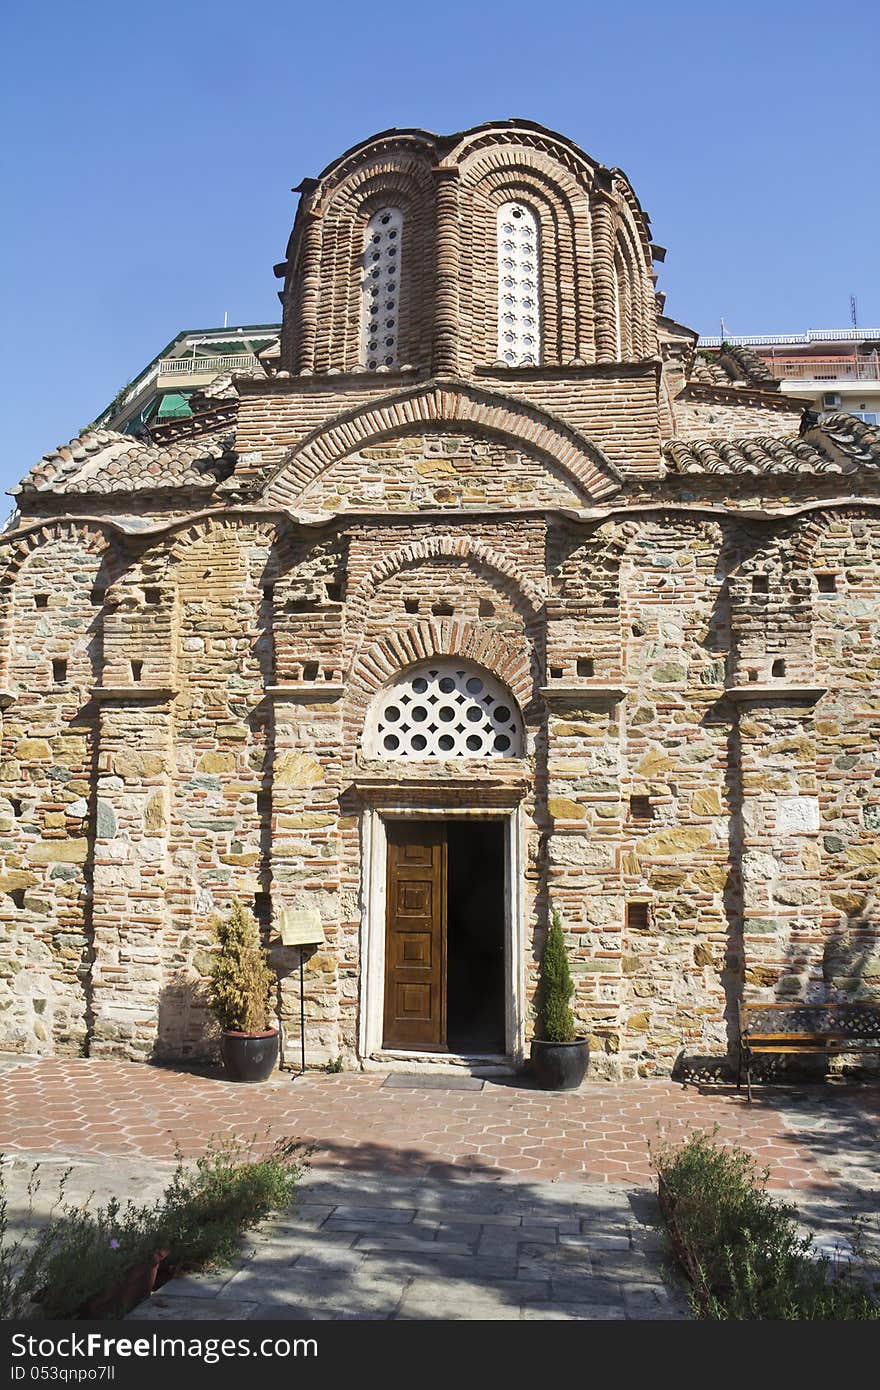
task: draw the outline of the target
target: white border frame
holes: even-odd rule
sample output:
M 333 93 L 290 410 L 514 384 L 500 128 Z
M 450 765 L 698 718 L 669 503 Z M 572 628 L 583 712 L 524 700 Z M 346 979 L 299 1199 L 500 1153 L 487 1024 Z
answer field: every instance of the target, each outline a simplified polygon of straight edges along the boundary
M 360 940 L 358 1052 L 361 1062 L 376 1060 L 379 1053 L 385 1066 L 397 1056 L 409 1066 L 420 1059 L 435 1067 L 445 1060 L 452 1063 L 468 1060 L 453 1054 L 383 1049 L 385 971 L 387 838 L 386 825 L 387 820 L 492 820 L 505 822 L 505 1056 L 491 1059 L 518 1066 L 523 1062 L 525 1042 L 524 987 L 523 857 L 523 816 L 521 807 L 494 810 L 442 806 L 409 806 L 395 804 L 380 808 L 369 807 L 363 811 L 361 841 L 361 925 Z

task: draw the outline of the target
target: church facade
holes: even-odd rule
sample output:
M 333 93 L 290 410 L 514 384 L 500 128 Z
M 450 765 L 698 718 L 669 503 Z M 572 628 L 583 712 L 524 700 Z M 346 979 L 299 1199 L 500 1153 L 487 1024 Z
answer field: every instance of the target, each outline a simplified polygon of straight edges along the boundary
M 519 1065 L 531 1037 L 537 959 L 551 910 L 559 908 L 569 945 L 579 1026 L 591 1037 L 591 1077 L 655 1076 L 705 1057 L 721 1068 L 735 1058 L 740 1000 L 861 999 L 880 989 L 880 435 L 851 416 L 817 420 L 747 348 L 699 354 L 694 333 L 665 314 L 648 218 L 623 172 L 600 165 L 568 139 L 526 121 L 500 121 L 448 137 L 395 129 L 362 142 L 305 183 L 280 277 L 284 329 L 265 376 L 232 380 L 202 400 L 192 418 L 159 425 L 140 439 L 97 429 L 46 455 L 16 488 L 16 513 L 0 540 L 2 783 L 0 805 L 0 1049 L 41 1054 L 181 1058 L 202 1056 L 211 1044 L 202 994 L 213 914 L 241 899 L 262 921 L 276 970 L 285 1059 L 298 1060 L 302 952 L 308 1063 L 364 1066 Z

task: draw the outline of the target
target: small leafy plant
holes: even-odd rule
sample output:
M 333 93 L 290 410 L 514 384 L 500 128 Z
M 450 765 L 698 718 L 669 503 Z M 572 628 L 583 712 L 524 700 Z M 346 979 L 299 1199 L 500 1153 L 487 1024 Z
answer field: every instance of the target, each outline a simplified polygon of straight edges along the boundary
M 691 1299 L 697 1316 L 713 1320 L 856 1320 L 880 1318 L 880 1306 L 867 1288 L 854 1280 L 848 1265 L 834 1266 L 828 1256 L 816 1256 L 811 1236 L 799 1237 L 793 1208 L 773 1198 L 766 1190 L 768 1170 L 758 1171 L 752 1157 L 741 1149 L 718 1146 L 714 1133 L 696 1132 L 681 1147 L 652 1146 L 652 1160 L 658 1176 L 660 1206 L 672 1252 L 691 1285 Z
M 263 1154 L 254 1154 L 254 1140 L 212 1143 L 193 1168 L 185 1168 L 180 1153 L 174 1174 L 162 1197 L 151 1204 L 120 1203 L 116 1198 L 92 1210 L 89 1199 L 77 1206 L 64 1200 L 64 1178 L 47 1223 L 41 1226 L 33 1217 L 33 1200 L 39 1184 L 36 1167 L 30 1177 L 27 1228 L 15 1241 L 9 1238 L 5 1187 L 0 1167 L 0 1320 L 31 1318 L 67 1319 L 82 1316 L 92 1299 L 107 1302 L 105 1316 L 120 1316 L 125 1312 L 126 1281 L 139 1264 L 162 1261 L 163 1278 L 231 1261 L 240 1251 L 240 1234 L 274 1210 L 283 1210 L 292 1202 L 303 1167 L 304 1152 L 290 1140 L 279 1140 Z
M 554 909 L 541 960 L 538 999 L 537 1033 L 540 1040 L 563 1043 L 575 1041 L 575 1022 L 569 1003 L 574 991 L 559 911 Z
M 210 971 L 209 1005 L 222 1030 L 256 1034 L 266 1032 L 271 1028 L 272 1012 L 271 996 L 275 983 L 275 976 L 268 962 L 268 955 L 261 942 L 259 928 L 255 918 L 239 901 L 235 901 L 228 917 L 215 916 L 210 924 L 218 947 Z

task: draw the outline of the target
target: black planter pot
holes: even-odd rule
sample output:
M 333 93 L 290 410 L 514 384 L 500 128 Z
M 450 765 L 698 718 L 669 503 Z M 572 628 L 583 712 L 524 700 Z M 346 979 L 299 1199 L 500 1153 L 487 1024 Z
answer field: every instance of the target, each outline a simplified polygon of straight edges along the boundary
M 568 1042 L 554 1042 L 535 1039 L 531 1045 L 531 1060 L 534 1073 L 540 1087 L 549 1090 L 565 1090 L 577 1088 L 583 1082 L 589 1059 L 589 1042 L 585 1039 Z
M 277 1065 L 279 1050 L 279 1031 L 273 1030 L 258 1034 L 250 1034 L 232 1031 L 224 1031 L 221 1036 L 221 1054 L 227 1075 L 230 1080 L 242 1082 L 259 1082 L 267 1080 Z

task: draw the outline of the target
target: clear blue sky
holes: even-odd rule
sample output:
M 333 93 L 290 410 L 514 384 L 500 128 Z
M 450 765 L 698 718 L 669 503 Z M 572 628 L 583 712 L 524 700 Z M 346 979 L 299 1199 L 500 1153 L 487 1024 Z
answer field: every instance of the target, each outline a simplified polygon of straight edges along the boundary
M 2 35 L 4 161 L 2 386 L 5 391 L 0 485 L 7 488 L 45 451 L 76 433 L 182 328 L 275 320 L 279 311 L 271 265 L 282 258 L 296 203 L 289 189 L 369 133 L 395 125 L 451 132 L 492 118 L 525 117 L 566 133 L 600 161 L 626 170 L 669 256 L 661 269 L 668 313 L 704 332 L 717 332 L 721 315 L 730 333 L 845 326 L 854 292 L 862 324 L 880 324 L 877 69 L 880 35 L 877 0 L 858 0 L 836 7 L 810 0 L 740 3 L 554 0 L 425 3 L 273 0 L 154 0 L 140 7 L 106 0 L 12 0 Z

